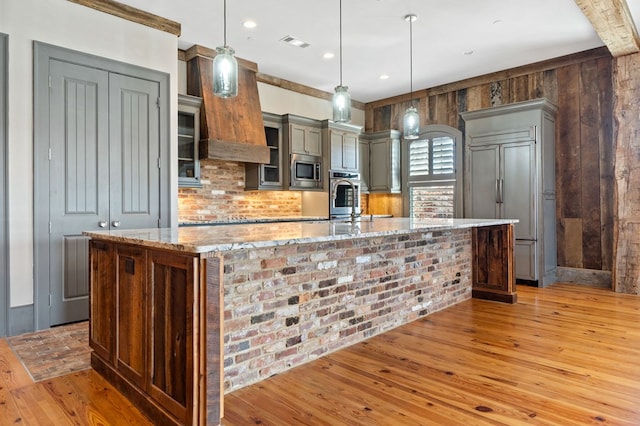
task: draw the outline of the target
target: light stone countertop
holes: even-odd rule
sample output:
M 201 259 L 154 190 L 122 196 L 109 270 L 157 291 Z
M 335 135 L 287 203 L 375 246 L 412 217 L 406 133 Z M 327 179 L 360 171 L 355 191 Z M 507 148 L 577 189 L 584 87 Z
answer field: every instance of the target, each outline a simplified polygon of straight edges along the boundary
M 203 226 L 106 231 L 86 231 L 82 234 L 98 239 L 116 242 L 130 243 L 148 247 L 175 250 L 190 253 L 200 253 L 262 247 L 270 247 L 294 244 L 402 234 L 418 231 L 428 231 L 448 230 L 516 223 L 518 219 L 422 219 L 400 218 L 375 218 L 371 220 L 367 217 L 354 223 L 349 220 L 328 220 L 313 222 L 287 222 L 236 224 L 209 226 Z

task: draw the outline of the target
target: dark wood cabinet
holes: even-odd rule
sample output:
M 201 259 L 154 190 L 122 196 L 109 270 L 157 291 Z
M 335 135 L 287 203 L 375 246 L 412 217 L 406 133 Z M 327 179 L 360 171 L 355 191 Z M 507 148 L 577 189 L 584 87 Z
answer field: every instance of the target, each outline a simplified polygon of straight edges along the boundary
M 472 248 L 473 254 L 472 277 L 472 293 L 474 298 L 486 299 L 510 303 L 516 303 L 517 297 L 515 282 L 515 264 L 514 253 L 515 247 L 514 224 L 509 224 L 491 226 L 477 227 L 472 228 Z
M 221 393 L 220 292 L 220 258 L 211 254 L 188 254 L 117 243 L 92 240 L 90 247 L 91 299 L 90 345 L 93 349 L 92 366 L 126 395 L 157 424 L 219 424 L 221 413 Z

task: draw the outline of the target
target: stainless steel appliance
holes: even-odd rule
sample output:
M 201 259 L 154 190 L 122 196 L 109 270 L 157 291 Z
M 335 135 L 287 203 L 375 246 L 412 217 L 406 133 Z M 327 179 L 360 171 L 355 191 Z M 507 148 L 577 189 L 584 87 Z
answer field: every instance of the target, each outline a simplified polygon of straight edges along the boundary
M 329 214 L 330 218 L 353 218 L 359 216 L 361 212 L 360 203 L 360 196 L 361 192 L 360 185 L 360 174 L 356 172 L 350 172 L 329 170 Z
M 322 158 L 318 156 L 299 154 L 291 154 L 290 183 L 290 189 L 322 189 Z

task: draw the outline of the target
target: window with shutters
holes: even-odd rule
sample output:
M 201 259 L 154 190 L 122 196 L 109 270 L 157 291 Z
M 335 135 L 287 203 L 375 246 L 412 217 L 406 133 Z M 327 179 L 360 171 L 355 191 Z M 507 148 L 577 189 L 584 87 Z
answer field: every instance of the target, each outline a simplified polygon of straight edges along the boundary
M 462 198 L 458 186 L 458 172 L 462 169 L 457 165 L 460 159 L 458 153 L 461 134 L 458 130 L 447 126 L 433 125 L 422 128 L 419 139 L 404 141 L 406 147 L 403 167 L 406 182 L 404 195 L 405 215 L 416 218 L 450 218 L 460 216 L 456 213 L 462 210 L 458 200 Z

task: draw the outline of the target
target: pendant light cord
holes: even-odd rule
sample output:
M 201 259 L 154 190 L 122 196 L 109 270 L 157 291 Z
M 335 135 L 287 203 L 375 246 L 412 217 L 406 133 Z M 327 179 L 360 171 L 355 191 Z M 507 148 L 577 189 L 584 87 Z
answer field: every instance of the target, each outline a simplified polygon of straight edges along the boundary
M 342 0 L 340 0 L 339 3 L 339 29 L 340 47 L 339 51 L 340 59 L 339 57 L 340 63 L 340 86 L 344 85 L 343 84 L 342 69 L 342 55 L 343 57 L 342 50 Z
M 227 12 L 227 5 L 226 0 L 224 0 L 223 3 L 223 13 L 224 17 L 223 22 L 223 28 L 224 36 L 223 34 L 224 43 L 224 47 L 228 47 L 227 44 L 227 27 L 226 29 L 227 24 L 226 20 Z
M 413 52 L 413 46 L 412 29 L 413 17 L 411 16 L 409 17 L 410 29 L 410 97 L 412 107 L 413 105 L 413 98 L 412 79 L 413 79 L 412 74 Z

